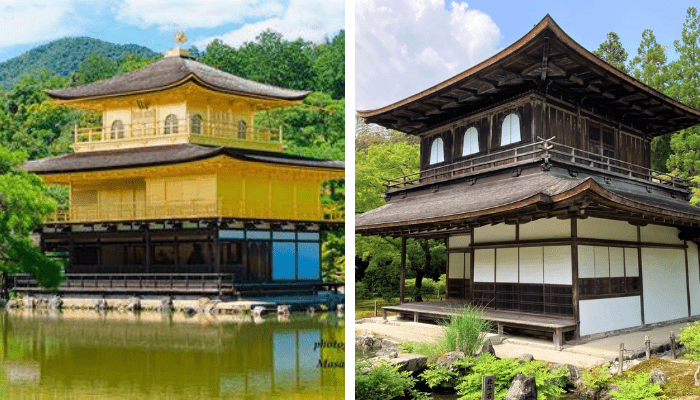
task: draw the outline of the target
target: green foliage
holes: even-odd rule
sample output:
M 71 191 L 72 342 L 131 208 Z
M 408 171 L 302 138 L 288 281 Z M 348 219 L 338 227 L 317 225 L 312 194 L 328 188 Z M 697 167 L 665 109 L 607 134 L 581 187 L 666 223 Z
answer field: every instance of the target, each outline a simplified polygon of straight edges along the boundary
M 420 392 L 415 389 L 415 379 L 412 379 L 410 371 L 398 371 L 399 366 L 391 366 L 387 363 L 381 362 L 375 367 L 369 370 L 369 363 L 365 361 L 355 363 L 355 398 L 366 400 L 388 400 L 396 398 L 405 398 L 419 400 L 427 400 L 430 398 L 428 394 Z
M 622 400 L 642 400 L 663 399 L 668 398 L 663 395 L 663 391 L 658 383 L 651 384 L 649 383 L 650 373 L 637 373 L 632 380 L 620 381 L 616 384 L 620 388 L 620 392 L 610 392 L 615 399 Z
M 590 370 L 585 370 L 582 374 L 582 380 L 585 386 L 601 389 L 606 387 L 612 382 L 612 377 L 609 372 L 605 369 L 599 366 L 591 368 Z
M 51 74 L 66 77 L 78 69 L 81 63 L 93 53 L 98 53 L 109 59 L 119 60 L 129 53 L 140 57 L 155 57 L 156 53 L 145 47 L 134 45 L 119 45 L 95 39 L 84 37 L 75 37 L 56 40 L 44 45 L 34 48 L 19 56 L 0 63 L 0 87 L 10 88 L 18 82 L 22 76 L 31 71 L 43 69 L 48 70 Z
M 696 321 L 691 325 L 690 324 L 686 327 L 682 328 L 679 338 L 679 342 L 687 348 L 685 353 L 686 357 L 696 361 L 700 361 L 700 322 Z
M 372 293 L 368 290 L 367 289 L 366 285 L 362 282 L 356 282 L 355 285 L 355 298 L 361 300 L 367 300 L 372 299 Z
M 445 329 L 443 335 L 438 339 L 438 344 L 443 351 L 460 351 L 469 356 L 473 355 L 484 343 L 484 333 L 490 332 L 490 322 L 482 318 L 484 310 L 467 305 L 461 309 L 447 321 L 440 323 Z
M 418 354 L 426 356 L 430 362 L 436 361 L 439 356 L 444 353 L 437 343 L 423 342 L 402 342 L 399 346 L 403 351 L 407 353 Z
M 437 387 L 453 387 L 457 385 L 459 376 L 458 373 L 454 372 L 439 364 L 429 364 L 427 369 L 419 376 L 431 389 Z
M 481 400 L 481 381 L 483 375 L 492 375 L 496 376 L 495 389 L 495 399 L 503 399 L 511 385 L 513 379 L 518 372 L 522 373 L 526 376 L 534 376 L 536 381 L 538 400 L 546 400 L 560 397 L 564 392 L 564 388 L 567 382 L 568 373 L 565 368 L 553 371 L 549 369 L 545 361 L 535 361 L 527 363 L 521 365 L 518 360 L 505 358 L 497 359 L 490 354 L 484 353 L 477 358 L 469 370 L 467 370 L 467 375 L 460 384 L 456 387 L 461 400 Z
M 619 36 L 614 32 L 608 32 L 606 41 L 600 44 L 599 48 L 592 53 L 623 72 L 627 72 L 627 69 L 625 65 L 628 57 L 628 53 L 621 44 Z

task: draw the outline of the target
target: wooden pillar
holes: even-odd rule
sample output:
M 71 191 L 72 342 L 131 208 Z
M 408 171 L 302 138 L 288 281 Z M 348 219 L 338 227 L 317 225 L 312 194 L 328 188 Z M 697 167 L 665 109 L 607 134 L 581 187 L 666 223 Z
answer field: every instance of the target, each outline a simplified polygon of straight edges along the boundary
M 571 250 L 572 272 L 572 292 L 573 312 L 577 327 L 574 333 L 574 338 L 578 339 L 580 335 L 580 293 L 579 282 L 578 259 L 577 225 L 577 218 L 571 218 L 571 233 L 572 241 Z
M 147 227 L 144 233 L 145 251 L 145 265 L 146 273 L 150 273 L 151 271 L 151 246 L 150 229 Z
M 638 244 L 637 248 L 638 252 L 638 273 L 640 281 L 640 298 L 641 316 L 641 320 L 642 326 L 645 326 L 644 303 L 644 290 L 642 260 L 642 251 L 640 243 L 641 243 L 641 228 L 638 224 L 637 229 L 637 240 Z
M 215 269 L 218 274 L 222 274 L 221 267 L 221 244 L 219 238 L 218 227 L 214 227 L 216 228 L 213 228 L 214 242 L 214 251 Z
M 691 309 L 691 299 L 689 283 L 689 272 L 688 249 L 688 244 L 687 239 L 685 242 L 684 240 L 685 248 L 684 252 L 685 256 L 685 263 L 686 281 L 687 303 L 688 313 L 688 317 L 690 318 L 692 314 Z
M 406 245 L 407 239 L 405 235 L 401 237 L 401 264 L 400 287 L 400 304 L 404 303 L 405 284 L 406 272 Z

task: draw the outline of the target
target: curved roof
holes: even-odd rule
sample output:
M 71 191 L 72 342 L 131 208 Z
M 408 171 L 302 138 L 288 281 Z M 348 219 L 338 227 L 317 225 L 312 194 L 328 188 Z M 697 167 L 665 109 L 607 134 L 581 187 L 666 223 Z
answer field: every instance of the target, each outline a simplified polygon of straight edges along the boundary
M 621 115 L 626 115 L 625 122 L 634 120 L 645 126 L 653 137 L 695 125 L 700 124 L 700 111 L 665 95 L 617 69 L 599 58 L 577 43 L 562 30 L 548 14 L 527 34 L 505 49 L 480 63 L 451 78 L 409 97 L 387 106 L 373 110 L 358 111 L 358 115 L 373 123 L 408 133 L 417 134 L 458 117 L 483 108 L 523 92 L 538 88 L 545 81 L 552 81 L 563 91 L 580 99 L 585 98 Z
M 301 100 L 308 95 L 310 91 L 301 91 L 282 88 L 245 79 L 235 75 L 216 69 L 185 56 L 167 56 L 141 69 L 116 76 L 112 78 L 74 87 L 51 90 L 47 92 L 50 97 L 60 100 L 67 100 L 109 97 L 157 91 L 176 86 L 192 81 L 204 87 L 218 92 L 269 99 L 292 100 Z
M 344 170 L 344 162 L 313 159 L 280 153 L 241 149 L 235 149 L 220 147 L 210 147 L 193 144 L 170 145 L 102 151 L 74 153 L 48 158 L 30 161 L 25 164 L 23 169 L 29 172 L 41 174 L 53 174 L 142 167 L 182 163 L 211 158 L 220 155 L 224 155 L 244 161 L 270 163 L 301 167 L 306 167 L 339 170 Z

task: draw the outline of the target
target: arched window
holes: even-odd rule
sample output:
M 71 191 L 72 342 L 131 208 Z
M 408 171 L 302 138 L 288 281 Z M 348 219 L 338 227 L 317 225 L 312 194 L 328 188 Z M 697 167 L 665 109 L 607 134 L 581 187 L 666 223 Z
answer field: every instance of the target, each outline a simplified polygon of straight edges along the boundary
M 246 139 L 247 135 L 247 125 L 245 121 L 241 120 L 239 120 L 237 124 L 237 137 L 240 139 Z
M 519 117 L 516 113 L 511 113 L 505 117 L 502 125 L 501 140 L 501 146 L 507 145 L 513 143 L 519 142 L 521 140 L 520 135 L 520 124 Z
M 178 132 L 178 121 L 177 116 L 173 114 L 169 114 L 165 119 L 164 126 L 164 134 L 177 134 Z
M 434 139 L 431 145 L 430 154 L 430 164 L 440 163 L 444 161 L 444 155 L 443 140 L 439 137 Z
M 479 151 L 478 134 L 476 127 L 469 127 L 464 134 L 463 143 L 463 151 L 462 155 L 464 156 L 476 153 Z
M 191 125 L 190 130 L 192 134 L 202 134 L 202 116 L 199 114 L 195 114 L 191 116 Z
M 111 128 L 111 132 L 110 139 L 123 139 L 124 137 L 124 125 L 121 120 L 116 120 L 112 123 Z

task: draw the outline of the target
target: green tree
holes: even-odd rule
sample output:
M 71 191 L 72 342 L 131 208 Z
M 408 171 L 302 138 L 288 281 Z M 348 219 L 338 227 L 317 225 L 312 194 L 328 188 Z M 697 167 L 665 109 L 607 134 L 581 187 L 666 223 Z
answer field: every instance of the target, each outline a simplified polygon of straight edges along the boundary
M 32 242 L 31 233 L 41 222 L 43 217 L 52 212 L 55 207 L 55 201 L 47 195 L 39 177 L 20 170 L 27 157 L 20 152 L 12 152 L 0 146 L 0 271 L 4 274 L 29 273 L 33 275 L 42 286 L 49 287 L 55 287 L 62 281 L 63 264 L 42 253 Z
M 117 61 L 106 57 L 100 53 L 92 53 L 82 62 L 79 67 L 71 76 L 71 86 L 85 84 L 105 79 L 116 75 L 119 69 Z
M 338 35 L 323 45 L 319 46 L 319 53 L 314 63 L 314 68 L 317 82 L 314 89 L 322 91 L 329 94 L 335 99 L 345 98 L 345 32 L 341 31 Z
M 623 72 L 627 72 L 626 64 L 628 56 L 627 52 L 621 44 L 619 36 L 614 32 L 608 32 L 606 40 L 592 53 L 594 54 Z

